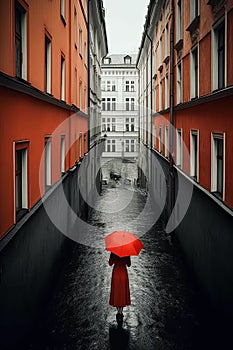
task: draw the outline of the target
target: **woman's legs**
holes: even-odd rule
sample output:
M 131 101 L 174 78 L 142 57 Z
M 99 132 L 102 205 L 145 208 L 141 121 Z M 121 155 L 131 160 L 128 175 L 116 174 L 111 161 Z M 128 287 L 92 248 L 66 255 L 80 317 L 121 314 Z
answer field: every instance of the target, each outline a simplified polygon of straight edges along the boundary
M 124 313 L 123 312 L 123 307 L 117 307 L 117 312 L 120 314 Z

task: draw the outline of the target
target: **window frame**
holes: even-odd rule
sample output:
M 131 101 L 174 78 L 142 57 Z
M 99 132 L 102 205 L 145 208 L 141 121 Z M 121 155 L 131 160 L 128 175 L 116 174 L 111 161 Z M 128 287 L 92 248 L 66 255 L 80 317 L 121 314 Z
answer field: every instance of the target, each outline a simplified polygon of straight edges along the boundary
M 199 182 L 199 130 L 190 129 L 190 175 L 195 181 Z M 196 139 L 196 148 L 195 150 L 194 140 L 194 136 Z M 196 169 L 196 174 L 195 172 Z
M 61 135 L 60 142 L 60 169 L 61 175 L 65 173 L 66 170 L 65 163 L 66 148 L 65 135 Z
M 44 141 L 44 170 L 45 188 L 45 193 L 52 185 L 52 141 L 51 136 L 45 136 Z
M 15 222 L 17 222 L 28 210 L 28 201 L 29 201 L 28 197 L 29 193 L 28 186 L 28 168 L 29 146 L 29 141 L 23 141 L 19 142 L 13 142 L 14 148 L 14 188 L 15 196 L 14 194 L 15 199 L 14 212 Z M 17 152 L 19 153 L 20 151 L 20 169 L 21 170 L 17 171 Z M 20 176 L 20 193 L 18 193 L 17 182 L 18 184 L 17 177 L 18 176 Z M 20 198 L 20 206 L 17 207 L 18 197 Z
M 212 91 L 219 90 L 225 88 L 227 83 L 227 18 L 225 14 L 212 28 L 211 38 L 212 64 Z M 224 65 L 224 77 L 223 86 L 219 88 L 219 71 L 218 42 L 217 33 L 223 24 L 224 26 L 224 61 L 223 59 Z
M 27 63 L 28 59 L 27 44 L 27 32 L 28 22 L 27 24 L 28 16 L 27 9 L 21 5 L 20 1 L 16 1 L 15 4 L 15 42 L 14 46 L 15 50 L 15 76 L 21 78 L 25 80 L 27 80 Z M 20 32 L 17 32 L 17 15 L 18 13 L 20 17 L 20 21 L 19 26 Z M 20 45 L 20 53 L 18 58 L 17 50 L 17 46 L 16 42 L 18 41 Z M 19 61 L 19 71 L 18 68 L 18 59 Z
M 213 195 L 214 195 L 223 201 L 225 200 L 225 152 L 226 134 L 224 133 L 220 133 L 212 132 L 211 135 L 211 191 Z M 223 153 L 222 158 L 223 156 L 222 163 L 222 192 L 218 192 L 218 168 L 217 161 L 218 163 L 217 157 L 218 159 L 217 150 L 217 140 L 221 140 L 223 144 L 222 145 L 222 149 Z
M 199 97 L 199 79 L 200 81 L 199 74 L 199 68 L 200 70 L 199 61 L 199 46 L 197 45 L 193 47 L 190 53 L 191 57 L 190 62 L 190 99 L 194 99 Z M 195 54 L 196 52 L 196 56 L 195 58 Z
M 182 169 L 183 161 L 183 151 L 182 134 L 182 130 L 181 128 L 177 128 L 176 131 L 176 166 Z
M 46 33 L 45 34 L 45 92 L 51 94 L 52 90 L 52 45 L 51 36 Z

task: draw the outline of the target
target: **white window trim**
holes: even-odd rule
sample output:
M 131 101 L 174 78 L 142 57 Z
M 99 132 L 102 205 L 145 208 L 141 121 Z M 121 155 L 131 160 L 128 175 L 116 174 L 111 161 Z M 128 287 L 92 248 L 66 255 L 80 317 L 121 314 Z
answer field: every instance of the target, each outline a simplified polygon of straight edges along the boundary
M 51 160 L 52 162 L 51 147 L 51 140 L 47 140 L 49 141 L 46 141 L 45 150 L 45 186 L 51 186 L 52 182 L 52 165 Z
M 46 52 L 47 57 L 46 66 L 46 91 L 47 93 L 51 93 L 51 56 L 51 42 L 50 38 L 46 35 L 46 48 L 47 54 Z
M 214 91 L 218 89 L 218 65 L 216 52 L 217 48 L 216 35 L 216 30 L 219 25 L 225 20 L 225 69 L 225 79 L 224 84 L 226 88 L 227 80 L 227 31 L 227 13 L 225 13 L 225 15 L 212 27 L 211 40 L 211 59 L 212 63 L 211 67 L 212 83 L 212 91 Z
M 180 167 L 182 169 L 183 156 L 182 151 L 183 146 L 182 139 L 182 130 L 183 129 L 179 128 L 177 129 L 176 130 L 176 165 Z
M 162 153 L 163 149 L 163 128 L 161 125 L 159 128 L 159 152 Z
M 61 62 L 61 100 L 65 101 L 65 60 L 63 56 L 62 55 Z
M 193 177 L 194 175 L 194 159 L 195 155 L 193 145 L 193 135 L 196 135 L 197 137 L 197 177 L 196 181 L 199 182 L 199 130 L 190 130 L 190 176 Z
M 65 135 L 61 135 L 61 150 L 60 148 L 61 153 L 60 158 L 61 156 L 60 161 L 61 161 L 60 164 L 60 168 L 61 174 L 65 172 Z
M 226 140 L 225 142 L 226 137 L 225 133 L 218 133 L 212 132 L 211 135 L 211 192 L 216 192 L 217 188 L 217 170 L 216 153 L 215 140 L 218 139 L 222 139 L 223 141 L 223 190 L 222 199 L 224 202 L 225 198 L 225 152 L 225 146 Z
M 60 12 L 61 16 L 65 19 L 65 0 L 60 0 Z
M 183 85 L 182 68 L 182 62 L 179 62 L 177 65 L 177 104 L 182 103 L 183 97 Z M 179 66 L 182 69 L 180 70 L 179 71 Z
M 21 21 L 22 29 L 21 27 L 22 33 L 22 52 L 23 56 L 22 61 L 22 78 L 26 80 L 27 80 L 27 13 L 26 10 L 24 14 L 23 12 L 21 19 L 22 17 L 22 23 Z
M 167 157 L 168 159 L 169 155 L 169 127 L 167 124 L 165 127 L 165 157 Z
M 195 7 L 195 2 L 194 0 L 190 0 L 190 23 L 194 20 L 196 16 L 195 15 L 195 10 L 194 5 Z M 200 11 L 200 1 L 198 0 L 198 11 L 197 16 L 199 15 Z

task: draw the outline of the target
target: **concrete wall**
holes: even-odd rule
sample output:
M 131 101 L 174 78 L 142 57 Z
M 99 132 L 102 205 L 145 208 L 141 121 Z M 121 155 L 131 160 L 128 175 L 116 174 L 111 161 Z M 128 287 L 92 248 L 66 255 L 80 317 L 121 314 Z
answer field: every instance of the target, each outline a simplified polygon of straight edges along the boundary
M 73 247 L 74 243 L 63 235 L 52 223 L 48 217 L 43 204 L 39 202 L 16 226 L 0 243 L 0 347 L 7 344 L 17 343 L 21 337 L 26 335 L 34 318 L 37 317 L 41 307 L 49 298 L 66 262 L 67 256 L 67 252 Z M 62 207 L 60 197 L 62 186 L 68 201 L 76 213 L 84 216 L 85 206 L 77 185 L 78 173 L 78 167 L 73 171 L 68 173 L 51 193 L 45 202 L 45 204 L 53 207 L 58 213 L 65 226 L 68 225 L 69 216 L 66 210 Z
M 232 212 L 228 209 L 210 194 L 198 185 L 194 183 L 193 188 L 192 198 L 186 214 L 181 222 L 172 234 L 178 241 L 183 251 L 189 266 L 196 276 L 198 282 L 201 287 L 203 293 L 207 298 L 212 306 L 217 310 L 232 318 L 233 316 L 233 219 Z M 166 186 L 170 186 L 169 173 L 169 163 L 162 157 L 158 153 L 154 153 L 165 174 L 166 180 Z M 167 187 L 167 195 L 165 207 L 163 214 L 166 221 L 168 220 L 170 213 L 169 205 L 170 201 L 169 191 Z M 190 184 L 190 180 L 179 172 L 179 185 L 186 189 Z M 162 185 L 156 182 L 155 169 L 152 170 L 152 181 L 153 193 L 155 193 L 157 187 Z M 178 192 L 178 182 L 177 171 L 176 168 L 174 172 L 175 184 L 175 199 Z M 154 195 L 155 202 L 159 200 L 158 196 Z M 147 171 L 146 175 L 149 175 Z

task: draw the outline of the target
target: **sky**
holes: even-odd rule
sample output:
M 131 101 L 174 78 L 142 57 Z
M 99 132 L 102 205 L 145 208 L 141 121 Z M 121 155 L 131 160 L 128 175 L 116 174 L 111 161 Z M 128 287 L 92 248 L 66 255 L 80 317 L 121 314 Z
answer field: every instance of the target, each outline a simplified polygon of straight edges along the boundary
M 143 31 L 143 27 L 145 22 L 145 17 L 147 13 L 147 7 L 149 4 L 149 0 L 103 0 L 105 11 L 105 16 L 107 33 L 109 54 L 124 53 L 137 53 L 140 46 Z

